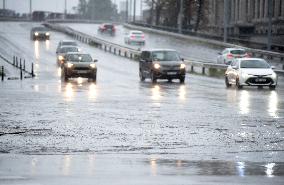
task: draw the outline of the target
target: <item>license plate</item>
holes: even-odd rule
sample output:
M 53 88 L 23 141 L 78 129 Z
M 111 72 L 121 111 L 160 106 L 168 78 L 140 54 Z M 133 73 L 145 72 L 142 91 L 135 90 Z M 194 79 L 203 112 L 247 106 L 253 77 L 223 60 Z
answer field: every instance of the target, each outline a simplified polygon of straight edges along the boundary
M 81 74 L 85 74 L 89 71 L 77 71 L 77 73 Z
M 266 82 L 266 79 L 259 78 L 254 81 L 258 82 Z
M 167 75 L 176 75 L 178 73 L 174 72 L 167 72 Z

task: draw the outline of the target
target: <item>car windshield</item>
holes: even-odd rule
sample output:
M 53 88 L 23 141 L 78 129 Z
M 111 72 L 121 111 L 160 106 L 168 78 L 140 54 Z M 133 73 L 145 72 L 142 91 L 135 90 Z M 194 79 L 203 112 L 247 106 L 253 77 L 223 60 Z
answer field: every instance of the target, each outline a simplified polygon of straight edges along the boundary
M 62 45 L 70 45 L 77 46 L 77 43 L 72 41 L 68 42 L 62 42 Z
M 173 51 L 156 51 L 152 53 L 152 57 L 154 60 L 163 61 L 179 61 L 180 59 L 180 58 L 177 52 Z
M 34 31 L 48 31 L 47 28 L 43 27 L 38 27 L 34 28 Z
M 266 61 L 262 60 L 244 60 L 241 62 L 241 66 L 239 67 L 244 68 L 270 68 L 270 66 Z
M 108 29 L 111 29 L 115 26 L 111 25 L 104 25 L 104 27 Z
M 231 54 L 242 55 L 243 55 L 247 52 L 244 50 L 231 50 Z
M 76 62 L 92 62 L 92 59 L 90 55 L 88 54 L 73 54 L 68 56 L 68 60 Z
M 78 52 L 78 48 L 74 47 L 65 47 L 60 49 L 60 53 L 74 52 Z

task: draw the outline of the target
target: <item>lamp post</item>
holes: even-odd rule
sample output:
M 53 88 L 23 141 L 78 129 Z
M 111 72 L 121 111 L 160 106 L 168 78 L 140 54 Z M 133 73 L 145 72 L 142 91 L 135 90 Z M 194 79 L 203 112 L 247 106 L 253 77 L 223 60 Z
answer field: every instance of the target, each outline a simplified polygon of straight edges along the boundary
M 67 0 L 65 0 L 64 5 L 64 19 L 66 19 L 67 15 Z
M 134 0 L 133 7 L 134 5 L 133 10 L 133 22 L 137 21 L 136 20 L 136 0 Z
M 183 0 L 180 0 L 180 8 L 178 16 L 178 29 L 179 33 L 182 33 L 182 29 L 183 15 Z
M 272 5 L 272 1 L 269 0 L 268 3 L 268 18 L 269 16 L 268 23 L 268 31 L 267 46 L 267 50 L 271 50 L 272 38 L 272 13 L 273 9 Z
M 6 0 L 3 0 L 3 8 L 5 11 L 6 7 Z
M 223 18 L 224 24 L 224 37 L 223 39 L 225 43 L 227 42 L 228 30 L 228 0 L 224 0 L 224 20 Z

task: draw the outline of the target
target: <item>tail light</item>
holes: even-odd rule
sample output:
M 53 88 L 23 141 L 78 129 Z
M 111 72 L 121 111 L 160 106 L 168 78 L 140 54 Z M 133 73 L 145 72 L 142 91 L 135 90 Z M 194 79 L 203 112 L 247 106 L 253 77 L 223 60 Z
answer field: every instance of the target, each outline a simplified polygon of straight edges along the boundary
M 248 53 L 246 53 L 245 56 L 246 58 L 250 58 L 252 56 Z
M 141 39 L 145 39 L 145 35 L 140 36 L 143 38 Z
M 227 58 L 233 58 L 233 55 L 231 54 L 227 54 Z
M 135 39 L 135 36 L 133 35 L 130 36 L 131 39 Z

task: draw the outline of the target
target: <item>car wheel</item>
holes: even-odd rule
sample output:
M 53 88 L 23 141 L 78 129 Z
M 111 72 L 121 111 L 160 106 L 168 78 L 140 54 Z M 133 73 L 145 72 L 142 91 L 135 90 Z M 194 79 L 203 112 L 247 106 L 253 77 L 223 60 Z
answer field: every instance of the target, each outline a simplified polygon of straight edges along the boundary
M 182 85 L 185 81 L 185 77 L 180 77 L 180 82 Z
M 225 76 L 225 83 L 227 88 L 231 87 L 231 84 L 230 84 L 227 76 Z
M 275 90 L 276 89 L 276 85 L 272 85 L 270 86 L 269 87 L 270 90 Z
M 64 68 L 63 67 L 61 75 L 63 81 L 64 80 L 66 83 L 68 81 L 68 77 Z
M 241 84 L 240 86 L 239 79 L 236 80 L 236 85 L 238 89 L 242 89 L 243 87 Z
M 156 83 L 157 81 L 157 79 L 154 73 L 155 72 L 151 72 L 151 79 L 152 83 Z
M 91 78 L 93 81 L 94 82 L 96 82 L 97 76 L 95 73 Z
M 139 70 L 139 74 L 140 80 L 141 82 L 145 81 L 145 78 L 141 70 Z

